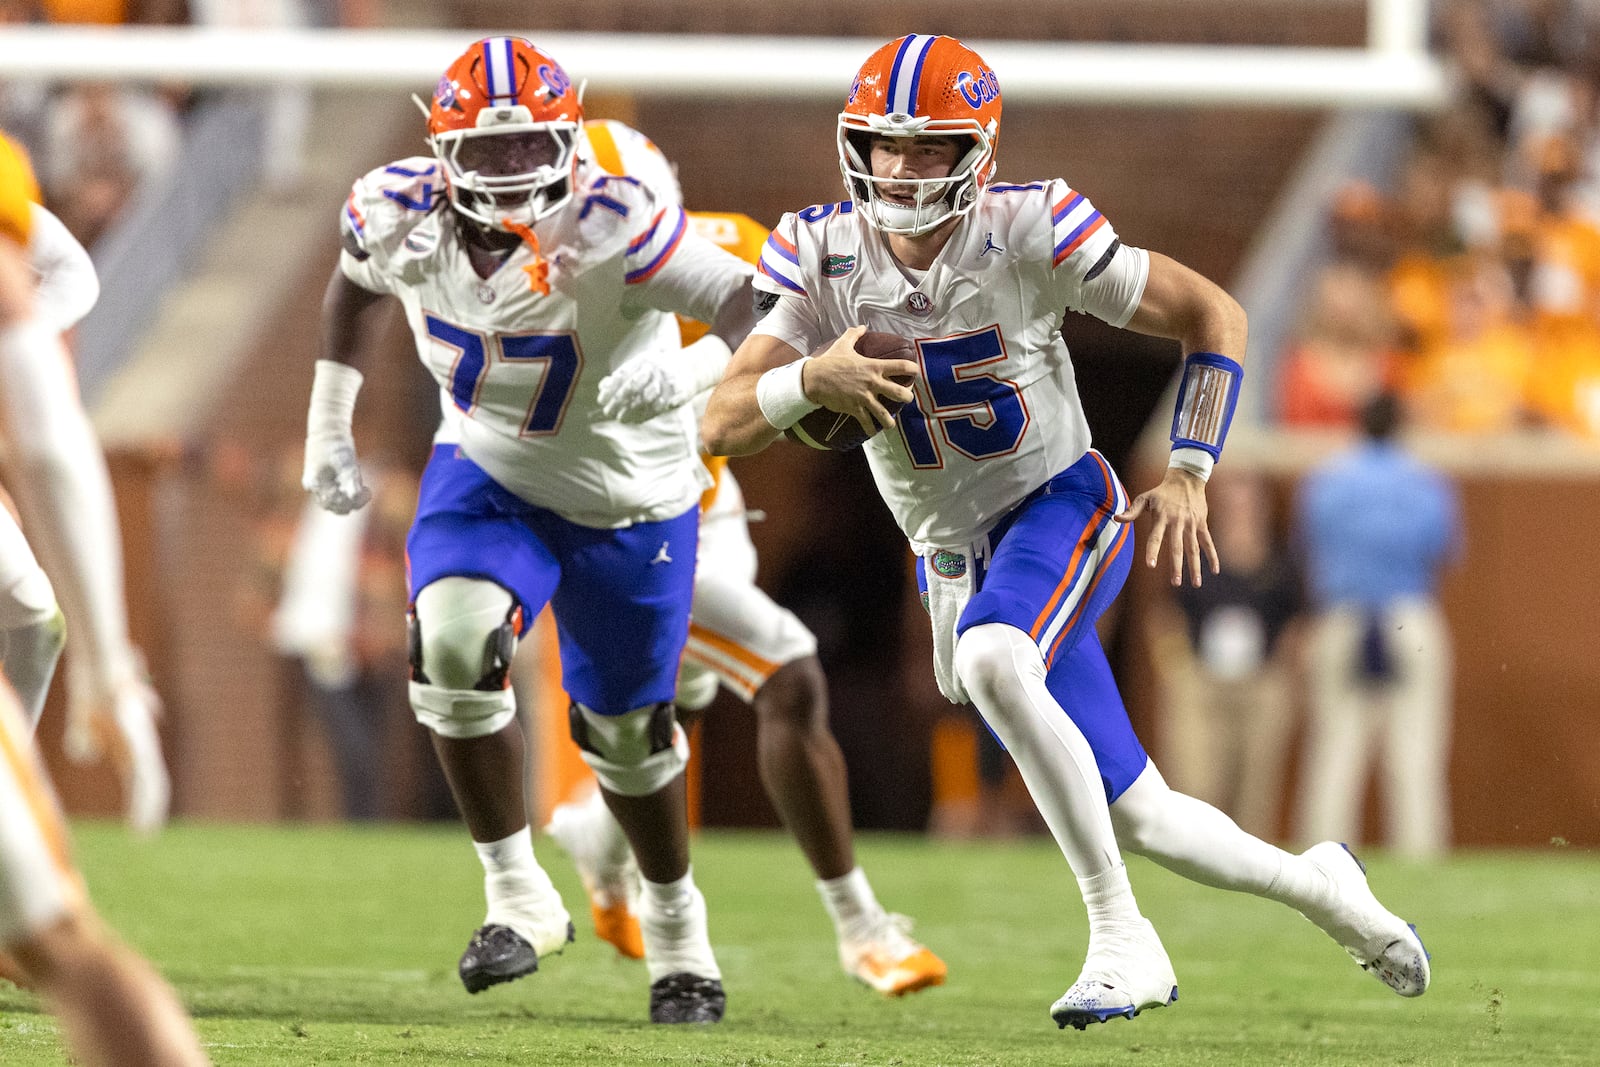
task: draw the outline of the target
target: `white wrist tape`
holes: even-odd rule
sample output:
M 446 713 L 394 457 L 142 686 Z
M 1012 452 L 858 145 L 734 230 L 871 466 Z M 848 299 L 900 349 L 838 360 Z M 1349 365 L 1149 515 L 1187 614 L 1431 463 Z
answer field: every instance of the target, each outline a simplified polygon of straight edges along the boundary
M 756 388 L 757 401 L 763 415 L 771 425 L 780 430 L 786 430 L 803 417 L 822 406 L 806 398 L 802 384 L 803 367 L 811 357 L 803 358 L 765 372 L 758 381 Z
M 315 365 L 315 371 L 308 411 L 307 433 L 310 438 L 335 436 L 349 438 L 352 434 L 352 421 L 357 394 L 363 381 L 363 374 L 351 366 L 320 358 Z
M 1208 481 L 1215 463 L 1213 456 L 1202 448 L 1192 447 L 1182 447 L 1171 450 L 1168 468 L 1178 468 L 1197 475 L 1203 481 Z
M 676 362 L 683 371 L 689 386 L 687 393 L 691 397 L 711 388 L 719 383 L 732 356 L 732 351 L 724 340 L 713 333 L 708 333 L 682 349 L 677 355 Z

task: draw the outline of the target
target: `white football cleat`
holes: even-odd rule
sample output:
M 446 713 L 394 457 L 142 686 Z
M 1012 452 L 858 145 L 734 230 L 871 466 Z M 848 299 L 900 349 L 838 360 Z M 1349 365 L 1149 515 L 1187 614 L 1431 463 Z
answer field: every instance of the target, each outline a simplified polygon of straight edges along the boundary
M 839 943 L 839 958 L 845 972 L 885 996 L 900 996 L 944 983 L 948 971 L 945 962 L 910 936 L 911 920 L 905 916 L 881 911 L 865 937 L 843 939 Z
M 1368 884 L 1364 866 L 1345 844 L 1329 841 L 1313 846 L 1300 855 L 1328 877 L 1334 896 L 1331 906 L 1301 912 L 1337 942 L 1359 965 L 1401 996 L 1416 997 L 1426 992 L 1431 980 L 1430 956 L 1413 926 L 1391 913 L 1375 897 Z
M 1099 931 L 1091 931 L 1089 951 L 1079 979 L 1052 1005 L 1051 1016 L 1061 1029 L 1069 1025 L 1083 1031 L 1090 1023 L 1103 1023 L 1116 1016 L 1131 1019 L 1146 1009 L 1165 1006 L 1178 1000 L 1178 988 L 1171 962 L 1153 926 L 1143 917 L 1135 922 L 1107 924 Z
M 591 799 L 557 805 L 545 830 L 573 862 L 588 895 L 597 938 L 610 943 L 624 958 L 643 959 L 644 947 L 636 907 L 639 891 L 639 871 L 620 828 L 606 810 L 601 819 L 593 809 L 593 805 L 604 803 L 596 790 Z

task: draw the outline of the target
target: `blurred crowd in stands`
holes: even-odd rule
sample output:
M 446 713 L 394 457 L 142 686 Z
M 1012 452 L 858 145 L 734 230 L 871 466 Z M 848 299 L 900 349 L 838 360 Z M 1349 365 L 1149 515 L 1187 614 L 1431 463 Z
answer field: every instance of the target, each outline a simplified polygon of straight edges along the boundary
M 1279 366 L 1275 407 L 1281 423 L 1294 427 L 1349 427 L 1364 402 L 1388 387 L 1404 396 L 1420 429 L 1484 434 L 1542 428 L 1600 440 L 1600 80 L 1600 6 L 1575 0 L 1457 0 L 1436 6 L 1434 34 L 1461 76 L 1461 92 L 1447 111 L 1422 119 L 1410 154 L 1390 188 L 1354 182 L 1342 189 L 1328 211 L 1333 257 L 1314 281 L 1296 336 Z
M 125 213 L 137 192 L 169 171 L 179 160 L 185 118 L 202 95 L 179 83 L 144 85 L 83 80 L 60 84 L 0 79 L 0 126 L 29 151 L 48 206 L 83 244 L 91 250 Z M 377 0 L 0 0 L 0 24 L 167 25 L 280 28 L 313 25 L 371 25 Z M 309 89 L 290 87 L 272 90 L 262 179 L 269 193 L 292 194 L 299 181 L 302 138 L 311 113 Z

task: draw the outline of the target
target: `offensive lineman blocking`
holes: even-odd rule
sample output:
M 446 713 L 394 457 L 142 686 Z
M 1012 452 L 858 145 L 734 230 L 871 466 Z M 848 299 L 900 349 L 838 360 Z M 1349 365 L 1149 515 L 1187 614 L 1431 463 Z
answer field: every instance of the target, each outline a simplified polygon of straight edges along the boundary
M 1243 311 L 1220 288 L 1169 258 L 1124 245 L 1103 215 L 1061 180 L 992 184 L 1001 113 L 999 80 L 980 56 L 952 38 L 908 34 L 881 47 L 860 68 L 839 118 L 837 144 L 849 200 L 786 215 L 770 239 L 755 280 L 767 310 L 711 397 L 701 431 L 710 452 L 733 455 L 756 452 L 817 406 L 851 415 L 877 434 L 864 445 L 878 488 L 923 563 L 940 689 L 955 703 L 970 698 L 1011 754 L 1079 882 L 1091 927 L 1088 955 L 1080 976 L 1050 1008 L 1057 1025 L 1082 1027 L 1176 1000 L 1175 972 L 1154 929 L 1138 910 L 1119 851 L 1124 846 L 1204 884 L 1263 895 L 1297 908 L 1398 994 L 1419 996 L 1429 983 L 1428 959 L 1413 930 L 1378 904 L 1349 850 L 1329 841 L 1295 857 L 1246 834 L 1220 811 L 1168 788 L 1132 731 L 1093 625 L 1128 575 L 1132 521 L 1147 511 L 1155 519 L 1146 562 L 1155 567 L 1166 538 L 1173 582 L 1219 564 L 1206 528 L 1204 482 L 1221 450 L 1239 384 L 1246 329 Z M 1186 356 L 1171 464 L 1161 484 L 1130 502 L 1110 466 L 1093 449 L 1059 326 L 1068 306 L 1123 327 L 1180 340 Z M 914 339 L 919 360 L 870 360 L 854 353 L 854 340 L 868 327 Z M 905 403 L 896 419 L 882 398 Z
M 583 116 L 578 91 L 558 63 L 521 38 L 491 37 L 472 45 L 442 76 L 427 112 L 432 156 L 403 159 L 357 180 L 342 217 L 344 252 L 327 288 L 325 341 L 311 396 L 304 484 L 326 508 L 345 512 L 366 503 L 350 427 L 360 374 L 350 363 L 374 329 L 369 312 L 386 293 L 401 299 L 421 359 L 439 384 L 444 415 L 408 542 L 413 711 L 428 730 L 486 872 L 487 915 L 461 959 L 460 976 L 471 993 L 528 974 L 572 937 L 569 915 L 532 851 L 522 785 L 523 745 L 506 673 L 516 642 L 547 601 L 556 617 L 572 732 L 638 859 L 643 882 L 641 919 L 654 1023 L 717 1022 L 726 1001 L 707 933 L 705 903 L 691 876 L 684 776 L 688 747 L 671 705 L 678 661 L 687 636 L 701 491 L 709 485 L 698 459 L 693 415 L 687 409 L 629 425 L 599 411 L 601 383 L 628 360 L 678 343 L 675 311 L 714 324 L 695 350 L 720 369 L 751 323 L 747 265 L 689 233 L 681 206 L 659 203 L 637 180 L 579 172 L 578 141 Z

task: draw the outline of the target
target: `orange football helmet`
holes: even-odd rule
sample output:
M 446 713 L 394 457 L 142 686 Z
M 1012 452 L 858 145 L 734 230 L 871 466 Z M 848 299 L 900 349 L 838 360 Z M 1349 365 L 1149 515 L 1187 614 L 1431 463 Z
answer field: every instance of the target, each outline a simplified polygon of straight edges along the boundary
M 838 147 L 845 184 L 855 206 L 873 225 L 886 232 L 913 235 L 927 232 L 951 218 L 967 214 L 993 176 L 1002 102 L 997 78 L 982 57 L 959 41 L 946 36 L 908 35 L 885 44 L 870 57 L 857 73 L 838 123 Z M 908 181 L 875 178 L 871 168 L 871 144 L 873 137 L 909 137 L 946 136 L 971 139 L 971 148 L 960 155 L 949 177 Z M 892 202 L 880 196 L 880 185 L 918 186 L 914 205 Z
M 445 171 L 452 205 L 464 216 L 483 225 L 504 230 L 528 226 L 561 208 L 572 197 L 577 165 L 577 140 L 583 119 L 580 92 L 559 64 L 524 38 L 501 36 L 482 39 L 466 50 L 441 76 L 428 111 L 428 142 Z

